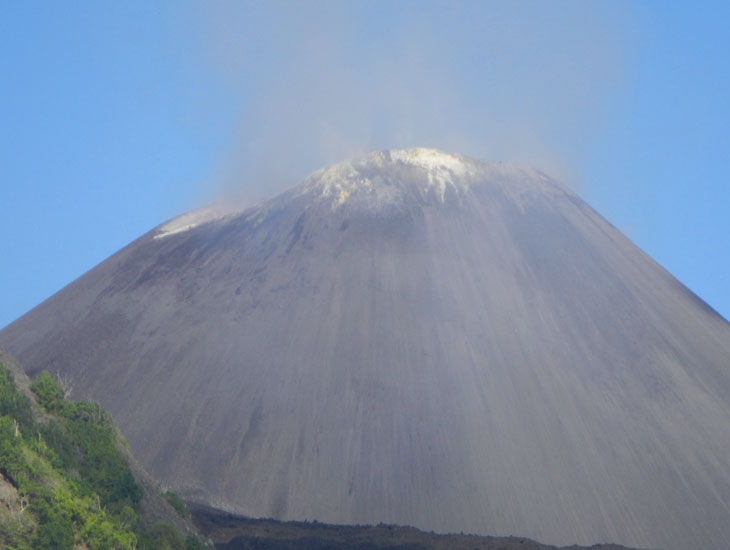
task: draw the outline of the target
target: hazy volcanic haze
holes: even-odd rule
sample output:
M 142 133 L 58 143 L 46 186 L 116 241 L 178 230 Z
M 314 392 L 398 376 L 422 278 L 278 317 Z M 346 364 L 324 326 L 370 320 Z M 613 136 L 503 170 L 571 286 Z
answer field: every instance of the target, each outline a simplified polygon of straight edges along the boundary
M 316 172 L 298 186 L 242 212 L 195 211 L 147 233 L 0 332 L 0 345 L 18 356 L 32 374 L 44 368 L 73 378 L 76 395 L 94 397 L 111 410 L 138 459 L 167 485 L 187 497 L 254 516 L 350 523 L 401 523 L 437 531 L 519 535 L 554 544 L 613 542 L 650 549 L 725 548 L 730 544 L 730 325 L 563 185 L 538 170 L 423 149 L 372 152 Z
M 6 292 L 0 307 L 1 328 L 137 236 L 173 216 L 211 202 L 220 194 L 252 205 L 297 182 L 314 170 L 371 149 L 423 146 L 538 167 L 571 187 L 728 318 L 728 222 L 730 165 L 726 161 L 730 122 L 730 66 L 724 58 L 730 38 L 723 28 L 730 5 L 712 0 L 699 9 L 685 2 L 662 6 L 644 2 L 596 3 L 568 0 L 559 3 L 484 1 L 317 2 L 299 10 L 286 1 L 149 2 L 134 0 L 112 5 L 83 0 L 70 5 L 13 3 L 0 19 L 0 66 L 6 75 L 0 105 L 4 216 L 0 217 L 4 261 L 0 285 Z
M 624 6 L 565 2 L 559 11 L 548 5 L 530 4 L 530 8 L 507 2 L 432 4 L 420 2 L 388 3 L 320 3 L 317 9 L 293 11 L 287 3 L 243 4 L 222 1 L 192 11 L 190 27 L 195 29 L 217 76 L 235 104 L 235 136 L 216 172 L 215 180 L 224 190 L 249 200 L 267 197 L 316 169 L 371 149 L 425 145 L 496 160 L 526 163 L 577 183 L 578 162 L 605 130 L 630 68 L 629 51 L 635 39 L 632 11 Z

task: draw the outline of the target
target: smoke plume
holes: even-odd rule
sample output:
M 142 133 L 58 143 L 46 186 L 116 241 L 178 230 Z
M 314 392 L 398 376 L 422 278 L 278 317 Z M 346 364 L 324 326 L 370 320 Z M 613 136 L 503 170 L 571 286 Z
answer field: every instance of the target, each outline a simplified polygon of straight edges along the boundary
M 626 45 L 631 39 L 631 12 L 619 3 L 556 2 L 311 2 L 206 2 L 193 9 L 190 20 L 223 85 L 234 99 L 237 135 L 221 159 L 214 178 L 219 188 L 252 202 L 296 183 L 315 169 L 370 149 L 427 146 L 487 159 L 515 162 L 537 166 L 574 186 L 579 179 L 578 160 L 589 151 L 604 128 L 627 71 Z

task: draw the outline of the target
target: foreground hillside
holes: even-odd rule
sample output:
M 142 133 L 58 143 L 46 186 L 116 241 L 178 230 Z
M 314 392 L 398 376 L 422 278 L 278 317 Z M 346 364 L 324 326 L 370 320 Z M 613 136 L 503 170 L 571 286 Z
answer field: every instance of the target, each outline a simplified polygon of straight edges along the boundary
M 66 401 L 64 385 L 44 371 L 32 383 L 0 357 L 0 548 L 11 550 L 81 550 L 193 550 L 205 548 L 156 488 L 140 474 L 121 446 L 121 438 L 109 415 L 97 403 Z M 166 498 L 183 510 L 172 495 Z

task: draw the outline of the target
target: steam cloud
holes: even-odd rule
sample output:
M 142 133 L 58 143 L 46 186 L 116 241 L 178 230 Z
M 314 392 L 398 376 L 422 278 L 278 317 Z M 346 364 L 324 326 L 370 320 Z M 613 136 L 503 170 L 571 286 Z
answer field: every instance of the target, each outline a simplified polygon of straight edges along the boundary
M 215 179 L 220 188 L 250 203 L 296 183 L 313 170 L 370 149 L 427 146 L 492 160 L 501 160 L 538 166 L 574 186 L 579 179 L 579 162 L 604 129 L 627 72 L 626 45 L 631 42 L 631 12 L 620 3 L 550 2 L 476 2 L 472 3 L 428 2 L 228 2 L 201 3 L 192 14 L 204 47 L 225 86 L 237 100 L 238 136 L 222 159 Z

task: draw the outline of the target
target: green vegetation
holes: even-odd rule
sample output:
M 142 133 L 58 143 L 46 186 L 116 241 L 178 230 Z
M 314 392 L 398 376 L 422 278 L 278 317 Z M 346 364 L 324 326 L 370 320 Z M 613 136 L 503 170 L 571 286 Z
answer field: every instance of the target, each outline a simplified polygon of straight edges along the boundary
M 149 529 L 140 537 L 139 546 L 139 550 L 206 550 L 207 547 L 200 542 L 196 537 L 190 535 L 184 538 L 178 530 L 169 523 L 159 522 L 154 525 Z
M 10 370 L 0 363 L 0 515 L 0 548 L 11 550 L 49 549 L 70 550 L 80 547 L 96 550 L 156 549 L 185 550 L 206 548 L 194 537 L 185 538 L 172 525 L 158 524 L 147 530 L 142 529 L 138 516 L 143 489 L 135 480 L 127 458 L 118 446 L 120 437 L 109 415 L 96 403 L 66 401 L 63 385 L 44 371 L 30 386 L 43 413 L 35 413 L 31 399 L 17 388 Z M 185 504 L 176 496 L 176 509 L 186 510 Z
M 31 386 L 31 390 L 35 393 L 39 403 L 46 411 L 52 413 L 62 410 L 65 404 L 64 390 L 60 383 L 52 378 L 48 372 L 43 371 L 36 379 Z
M 165 499 L 176 511 L 181 517 L 186 519 L 190 517 L 191 513 L 188 507 L 185 503 L 178 495 L 171 491 L 166 491 L 163 495 Z

